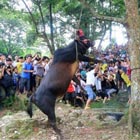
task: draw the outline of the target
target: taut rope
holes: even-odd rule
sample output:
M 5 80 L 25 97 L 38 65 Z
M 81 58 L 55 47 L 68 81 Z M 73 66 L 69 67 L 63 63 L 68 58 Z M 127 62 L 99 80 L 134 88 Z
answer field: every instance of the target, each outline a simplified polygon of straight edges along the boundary
M 80 16 L 77 24 L 77 29 L 75 30 L 79 29 L 81 20 L 83 9 L 83 5 L 80 12 Z M 78 61 L 78 54 L 77 41 L 76 44 L 76 61 Z M 75 33 L 75 39 L 76 37 L 76 31 Z

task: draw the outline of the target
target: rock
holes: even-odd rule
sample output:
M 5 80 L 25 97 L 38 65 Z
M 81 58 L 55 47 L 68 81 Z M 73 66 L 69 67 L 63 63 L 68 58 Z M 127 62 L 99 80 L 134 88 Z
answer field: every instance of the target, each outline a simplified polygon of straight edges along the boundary
M 101 113 L 98 118 L 102 121 L 120 121 L 120 120 L 124 115 L 124 113 L 120 112 L 107 112 L 105 113 Z
M 78 127 L 83 127 L 85 125 L 80 121 L 78 121 L 77 126 Z
M 110 134 L 106 134 L 102 136 L 102 140 L 107 140 L 111 139 L 112 136 Z
M 57 140 L 57 136 L 56 135 L 52 135 L 54 136 L 51 136 L 51 140 Z

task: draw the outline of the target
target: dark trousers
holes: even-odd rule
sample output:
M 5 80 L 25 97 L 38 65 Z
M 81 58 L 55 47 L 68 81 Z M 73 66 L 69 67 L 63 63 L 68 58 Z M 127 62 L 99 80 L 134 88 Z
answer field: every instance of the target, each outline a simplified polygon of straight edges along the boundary
M 30 79 L 24 78 L 21 77 L 19 83 L 19 89 L 20 93 L 23 93 L 24 91 L 24 89 L 29 92 L 30 90 Z
M 67 101 L 72 105 L 74 105 L 74 98 L 75 94 L 74 93 L 76 92 L 69 93 L 68 91 L 65 95 L 64 100 Z

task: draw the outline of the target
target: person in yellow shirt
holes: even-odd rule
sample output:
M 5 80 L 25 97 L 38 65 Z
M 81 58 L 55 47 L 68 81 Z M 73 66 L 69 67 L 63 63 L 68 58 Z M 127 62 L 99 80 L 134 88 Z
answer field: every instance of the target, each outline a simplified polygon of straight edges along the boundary
M 121 77 L 124 81 L 127 87 L 127 88 L 131 86 L 131 82 L 128 76 L 123 70 L 124 69 L 119 69 L 119 73 L 121 74 Z
M 16 65 L 18 73 L 19 74 L 21 74 L 22 70 L 22 65 L 24 61 L 23 57 L 19 57 L 18 60 L 17 64 Z
M 101 68 L 103 72 L 108 69 L 108 65 L 109 64 L 105 63 L 103 64 L 102 64 Z
M 128 76 L 123 70 L 123 69 L 120 68 L 119 71 L 120 74 L 122 79 L 123 79 L 127 87 L 127 91 L 129 95 L 129 101 L 127 102 L 130 102 L 131 92 L 131 81 Z

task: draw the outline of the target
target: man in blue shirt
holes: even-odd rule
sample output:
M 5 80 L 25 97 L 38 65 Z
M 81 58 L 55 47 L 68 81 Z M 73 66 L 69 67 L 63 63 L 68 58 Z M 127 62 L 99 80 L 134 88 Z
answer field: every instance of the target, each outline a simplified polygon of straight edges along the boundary
M 23 93 L 25 89 L 25 94 L 26 92 L 28 97 L 30 91 L 31 73 L 33 73 L 33 67 L 31 62 L 32 60 L 32 56 L 31 55 L 27 55 L 24 63 L 23 64 L 22 69 L 21 76 L 19 84 L 19 87 L 20 93 Z

